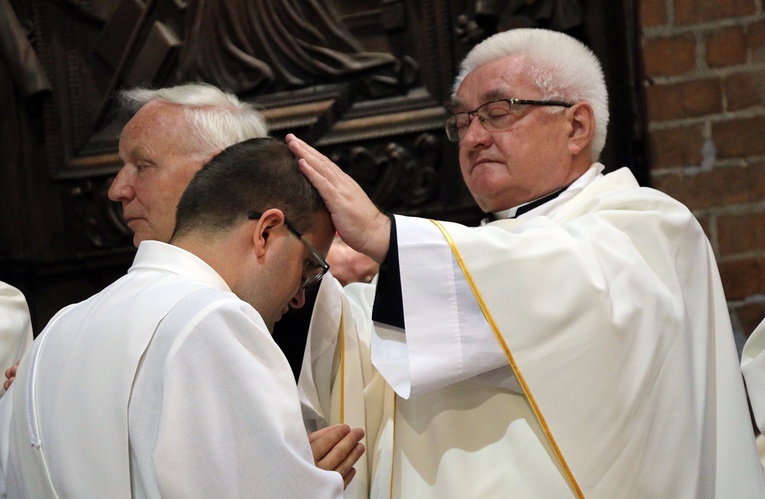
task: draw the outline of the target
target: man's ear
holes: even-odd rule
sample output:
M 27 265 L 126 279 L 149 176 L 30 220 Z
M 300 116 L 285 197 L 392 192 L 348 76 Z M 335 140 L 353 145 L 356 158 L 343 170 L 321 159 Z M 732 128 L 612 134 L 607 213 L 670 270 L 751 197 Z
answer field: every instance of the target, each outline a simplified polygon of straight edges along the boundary
M 572 127 L 569 136 L 569 149 L 573 157 L 577 155 L 590 145 L 595 128 L 594 112 L 591 106 L 588 102 L 579 102 L 567 110 L 570 117 Z
M 285 217 L 282 211 L 276 208 L 272 208 L 264 212 L 262 216 L 256 220 L 255 228 L 252 235 L 256 255 L 259 257 L 263 256 L 272 246 L 274 242 L 274 232 L 284 225 L 285 221 Z

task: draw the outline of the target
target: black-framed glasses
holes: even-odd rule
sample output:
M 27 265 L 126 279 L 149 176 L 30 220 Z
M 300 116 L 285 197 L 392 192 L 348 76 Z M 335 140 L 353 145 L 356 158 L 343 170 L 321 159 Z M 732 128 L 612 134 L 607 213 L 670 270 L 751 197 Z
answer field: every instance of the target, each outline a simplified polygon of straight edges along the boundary
M 313 264 L 306 262 L 303 271 L 303 280 L 301 286 L 306 288 L 321 280 L 331 266 L 326 261 L 305 238 L 285 217 L 285 224 L 288 230 L 297 237 L 307 248 L 314 261 Z M 263 216 L 263 212 L 254 211 L 248 212 L 248 218 L 252 220 L 258 219 Z
M 447 118 L 444 125 L 447 137 L 451 142 L 457 142 L 463 138 L 469 128 L 473 117 L 478 117 L 480 123 L 488 132 L 494 132 L 506 130 L 520 117 L 520 106 L 556 106 L 570 108 L 574 104 L 552 100 L 531 100 L 510 98 L 490 101 L 483 104 L 471 111 L 457 113 Z

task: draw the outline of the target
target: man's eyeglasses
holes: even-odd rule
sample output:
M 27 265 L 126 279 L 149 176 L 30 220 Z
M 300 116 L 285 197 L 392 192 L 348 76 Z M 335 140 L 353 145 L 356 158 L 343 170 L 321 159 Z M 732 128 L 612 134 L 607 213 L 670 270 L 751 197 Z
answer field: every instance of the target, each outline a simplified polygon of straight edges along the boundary
M 313 264 L 306 262 L 303 271 L 303 280 L 301 286 L 306 288 L 321 280 L 331 266 L 327 263 L 315 249 L 304 237 L 285 217 L 285 224 L 288 230 L 297 237 L 307 248 L 313 260 Z M 252 220 L 258 219 L 262 217 L 263 213 L 256 211 L 252 211 L 248 213 L 248 218 Z
M 569 108 L 574 104 L 551 100 L 547 101 L 516 99 L 510 99 L 501 99 L 488 102 L 471 111 L 457 113 L 447 118 L 444 125 L 447 137 L 451 142 L 458 142 L 466 133 L 474 116 L 478 117 L 480 123 L 487 131 L 492 132 L 507 130 L 520 116 L 520 106 L 557 106 Z

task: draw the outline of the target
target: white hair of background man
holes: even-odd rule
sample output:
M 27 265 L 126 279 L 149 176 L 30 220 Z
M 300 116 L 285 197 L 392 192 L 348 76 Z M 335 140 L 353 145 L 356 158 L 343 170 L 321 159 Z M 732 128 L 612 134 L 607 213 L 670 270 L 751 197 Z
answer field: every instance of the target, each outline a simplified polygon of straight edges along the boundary
M 137 88 L 121 91 L 118 96 L 123 109 L 135 112 L 150 101 L 157 100 L 183 105 L 185 115 L 194 132 L 194 136 L 188 139 L 198 145 L 199 149 L 211 154 L 234 144 L 252 138 L 264 137 L 268 135 L 268 128 L 265 120 L 254 105 L 240 100 L 233 94 L 225 92 L 212 85 L 201 83 L 188 83 L 172 87 L 155 89 L 145 88 Z

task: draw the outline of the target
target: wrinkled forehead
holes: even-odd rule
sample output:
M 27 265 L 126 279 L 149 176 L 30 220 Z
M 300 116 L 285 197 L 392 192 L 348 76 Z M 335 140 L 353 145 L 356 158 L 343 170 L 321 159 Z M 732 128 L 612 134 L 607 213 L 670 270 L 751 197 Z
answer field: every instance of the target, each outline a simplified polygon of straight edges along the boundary
M 154 133 L 161 132 L 165 133 L 176 131 L 188 131 L 190 125 L 184 113 L 183 106 L 159 100 L 153 100 L 141 107 L 130 119 L 121 132 L 121 137 L 127 134 L 133 134 L 141 132 L 146 133 Z
M 198 141 L 193 140 L 192 126 L 189 122 L 181 105 L 155 100 L 148 103 L 138 110 L 123 128 L 119 139 L 120 149 L 132 150 L 136 148 L 154 148 L 159 147 L 185 154 L 192 154 L 198 151 L 200 147 Z
M 530 74 L 530 63 L 526 56 L 518 54 L 504 57 L 482 64 L 466 75 L 450 103 L 450 109 L 457 111 L 465 111 L 488 101 L 506 98 L 514 98 L 529 99 L 537 96 L 538 89 Z

